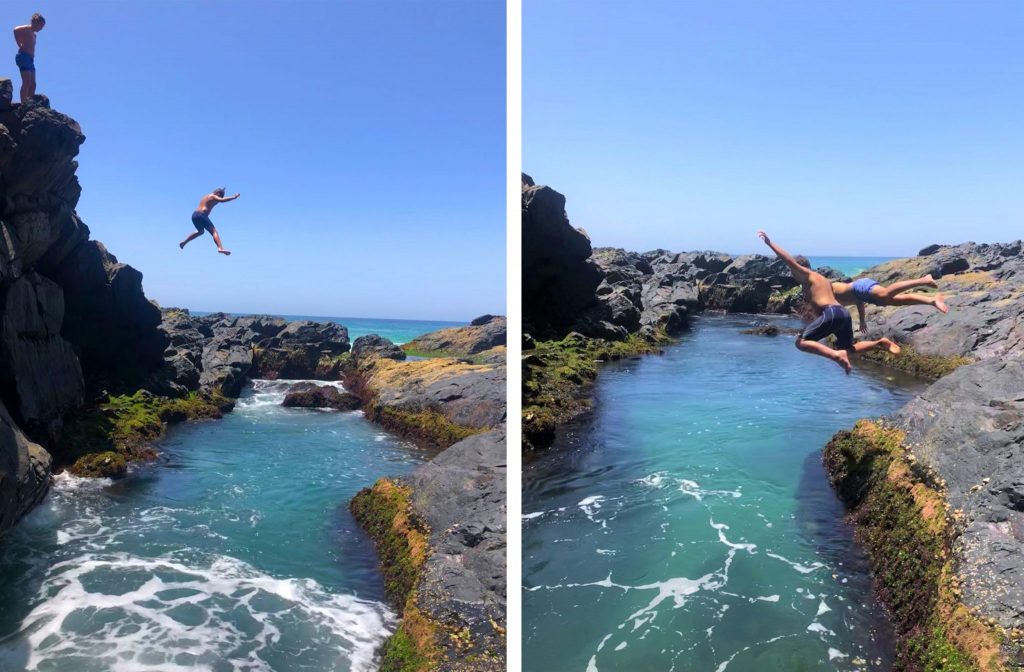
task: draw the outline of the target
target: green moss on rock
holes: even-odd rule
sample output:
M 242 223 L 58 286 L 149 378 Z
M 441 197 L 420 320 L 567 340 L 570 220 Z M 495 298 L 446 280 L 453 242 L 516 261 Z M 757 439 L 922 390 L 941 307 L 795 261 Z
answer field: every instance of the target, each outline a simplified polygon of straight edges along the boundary
M 920 377 L 934 380 L 942 377 L 962 366 L 969 364 L 974 360 L 967 357 L 959 356 L 942 356 L 921 354 L 909 346 L 901 345 L 903 351 L 898 355 L 893 355 L 886 351 L 873 350 L 861 354 L 866 358 L 892 368 L 898 369 Z
M 592 401 L 586 396 L 586 389 L 596 377 L 599 364 L 629 357 L 660 352 L 662 346 L 673 341 L 663 332 L 659 332 L 650 341 L 634 333 L 621 342 L 587 338 L 574 333 L 559 341 L 538 341 L 533 349 L 525 351 L 522 362 L 523 388 L 522 424 L 523 428 L 523 449 L 530 450 L 546 447 L 553 439 L 556 426 L 572 420 L 589 410 Z
M 459 425 L 452 422 L 443 414 L 434 410 L 406 411 L 370 402 L 364 409 L 366 417 L 388 429 L 421 444 L 425 444 L 439 448 L 446 448 L 470 436 L 487 431 L 489 428 L 476 428 Z
M 361 491 L 350 501 L 350 509 L 358 522 L 375 542 L 385 580 L 385 587 L 388 597 L 402 612 L 402 622 L 397 632 L 385 642 L 380 670 L 384 672 L 423 672 L 434 669 L 441 653 L 437 641 L 441 627 L 420 611 L 417 605 L 417 587 L 421 578 L 424 565 L 430 553 L 428 542 L 430 532 L 427 525 L 412 511 L 409 488 L 388 479 L 381 479 L 372 487 Z
M 60 462 L 72 464 L 72 472 L 81 475 L 93 475 L 99 456 L 117 455 L 125 465 L 129 461 L 151 459 L 157 455 L 150 445 L 164 435 L 164 423 L 210 418 L 220 418 L 234 403 L 218 393 L 193 392 L 182 398 L 161 397 L 139 389 L 135 394 L 110 396 L 104 403 L 78 413 L 67 421 L 58 454 Z M 102 475 L 123 475 L 126 469 L 116 468 L 116 463 L 110 463 L 114 473 Z
M 904 437 L 901 431 L 863 420 L 850 431 L 838 432 L 825 448 L 823 458 L 829 478 L 844 503 L 850 508 L 856 535 L 868 552 L 879 597 L 889 609 L 898 639 L 895 671 L 958 672 L 970 670 L 1002 670 L 999 633 L 980 621 L 958 600 L 952 550 L 956 531 L 945 500 L 934 476 L 905 458 Z
M 78 459 L 69 469 L 72 474 L 87 477 L 121 477 L 127 472 L 127 462 L 121 454 L 111 451 L 88 454 Z

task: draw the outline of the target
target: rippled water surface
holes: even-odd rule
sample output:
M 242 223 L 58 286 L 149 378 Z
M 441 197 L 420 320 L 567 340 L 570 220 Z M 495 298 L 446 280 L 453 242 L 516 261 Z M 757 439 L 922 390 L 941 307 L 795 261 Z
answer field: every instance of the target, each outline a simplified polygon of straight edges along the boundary
M 258 381 L 224 420 L 176 426 L 161 447 L 162 459 L 117 482 L 59 477 L 46 501 L 0 541 L 0 670 L 94 671 L 187 670 L 359 671 L 375 669 L 375 651 L 396 622 L 386 604 L 373 550 L 345 508 L 351 496 L 383 475 L 405 473 L 424 459 L 416 450 L 376 429 L 359 414 L 281 408 L 285 383 Z
M 876 369 L 861 368 L 847 378 L 835 364 L 796 351 L 792 337 L 757 337 L 740 333 L 751 321 L 738 317 L 707 317 L 678 345 L 657 356 L 605 366 L 598 379 L 595 414 L 567 431 L 550 454 L 529 464 L 524 477 L 524 669 L 531 672 L 651 670 L 793 672 L 803 670 L 889 670 L 892 637 L 880 608 L 872 602 L 865 562 L 842 519 L 843 509 L 826 483 L 819 452 L 835 431 L 851 426 L 856 419 L 894 412 L 921 385 Z

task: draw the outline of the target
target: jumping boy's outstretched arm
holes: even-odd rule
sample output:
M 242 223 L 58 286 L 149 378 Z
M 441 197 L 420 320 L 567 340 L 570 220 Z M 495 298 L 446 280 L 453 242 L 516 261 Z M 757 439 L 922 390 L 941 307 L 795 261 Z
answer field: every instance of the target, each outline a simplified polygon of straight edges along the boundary
M 221 197 L 214 194 L 214 199 L 218 202 L 226 202 L 231 201 L 237 199 L 240 195 L 240 193 L 236 193 L 235 195 L 228 197 Z
M 806 281 L 811 273 L 810 269 L 802 265 L 790 254 L 772 241 L 764 231 L 758 231 L 758 236 L 771 248 L 774 253 L 788 265 L 795 278 L 802 283 Z

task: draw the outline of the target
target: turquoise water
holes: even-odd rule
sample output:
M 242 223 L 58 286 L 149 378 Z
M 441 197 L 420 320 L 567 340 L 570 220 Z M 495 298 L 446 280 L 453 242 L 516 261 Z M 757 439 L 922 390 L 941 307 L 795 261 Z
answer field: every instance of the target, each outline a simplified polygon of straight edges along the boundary
M 395 319 L 310 316 L 283 315 L 279 316 L 289 321 L 302 320 L 307 320 L 319 322 L 335 322 L 348 328 L 350 340 L 354 340 L 360 336 L 374 334 L 385 337 L 398 345 L 412 340 L 418 336 L 444 328 L 464 326 L 468 323 L 444 321 L 430 321 Z M 191 311 L 192 315 L 200 316 L 212 314 L 204 311 Z
M 893 259 L 898 257 L 864 257 L 842 256 L 809 256 L 812 267 L 828 266 L 852 277 L 857 275 L 872 267 Z
M 342 413 L 280 408 L 285 382 L 257 381 L 224 420 L 175 426 L 161 445 L 161 459 L 116 482 L 59 476 L 48 499 L 1 540 L 0 552 L 0 669 L 82 672 L 117 670 L 311 671 L 376 669 L 375 651 L 395 624 L 395 614 L 387 607 L 372 545 L 357 527 L 346 507 L 351 496 L 383 475 L 406 473 L 425 458 L 418 450 L 383 433 L 357 413 Z
M 679 345 L 668 348 L 664 354 L 605 366 L 597 380 L 595 413 L 562 435 L 552 453 L 531 463 L 525 471 L 523 501 L 524 671 L 630 672 L 637 670 L 712 672 L 793 672 L 805 670 L 889 670 L 891 661 L 890 631 L 881 610 L 872 602 L 865 560 L 852 541 L 841 506 L 827 484 L 819 454 L 833 433 L 860 418 L 895 411 L 919 386 L 862 367 L 848 377 L 833 363 L 796 351 L 791 337 L 766 338 L 740 334 L 750 321 L 739 317 L 702 317 Z

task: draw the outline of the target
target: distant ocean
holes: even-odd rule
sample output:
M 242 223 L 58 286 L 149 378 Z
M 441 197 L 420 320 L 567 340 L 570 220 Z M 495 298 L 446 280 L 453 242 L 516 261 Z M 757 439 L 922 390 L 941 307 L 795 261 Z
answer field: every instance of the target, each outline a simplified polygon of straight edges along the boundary
M 300 320 L 309 320 L 319 322 L 335 322 L 348 328 L 350 340 L 354 341 L 359 336 L 374 334 L 387 338 L 398 345 L 412 340 L 418 336 L 444 328 L 464 326 L 467 322 L 433 321 L 377 318 L 339 317 L 286 315 L 279 315 L 284 319 L 291 321 Z M 192 315 L 203 316 L 211 313 L 202 311 L 190 311 Z
M 853 277 L 872 267 L 899 257 L 835 256 L 809 256 L 812 267 L 817 268 L 823 266 L 828 266 L 849 276 Z

